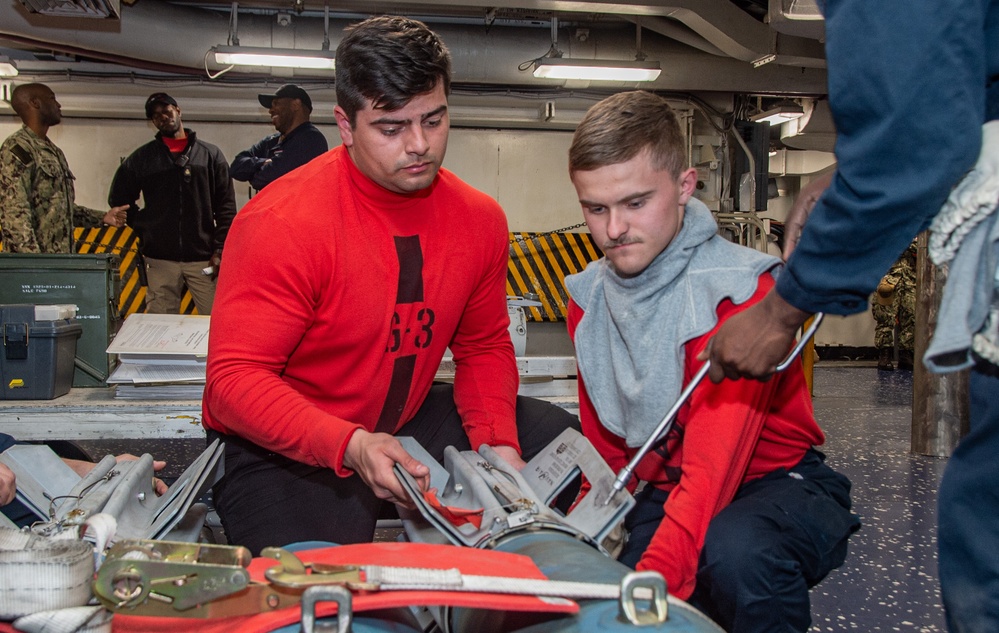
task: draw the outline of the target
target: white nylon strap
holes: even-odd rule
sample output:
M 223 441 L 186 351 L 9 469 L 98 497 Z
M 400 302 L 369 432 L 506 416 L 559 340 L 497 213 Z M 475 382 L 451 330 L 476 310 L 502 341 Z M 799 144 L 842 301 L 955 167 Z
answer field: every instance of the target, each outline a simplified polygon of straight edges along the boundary
M 112 515 L 104 513 L 99 513 L 88 518 L 85 522 L 86 527 L 83 534 L 83 537 L 94 544 L 94 550 L 101 553 L 105 552 L 114 538 L 117 528 L 117 519 Z
M 366 582 L 379 584 L 382 590 L 434 590 L 494 593 L 588 599 L 618 599 L 622 593 L 619 585 L 581 582 L 470 575 L 462 575 L 458 569 L 435 569 L 396 567 L 364 566 Z M 651 591 L 639 590 L 639 598 L 643 592 L 651 598 Z
M 94 571 L 94 559 L 92 545 L 78 540 L 51 540 L 30 533 L 0 528 L 0 619 L 9 620 L 28 614 L 40 611 L 86 605 L 92 596 L 90 584 Z
M 19 631 L 26 633 L 110 633 L 112 629 L 112 613 L 107 611 L 100 605 L 94 606 L 79 607 L 34 613 L 15 620 L 12 625 Z

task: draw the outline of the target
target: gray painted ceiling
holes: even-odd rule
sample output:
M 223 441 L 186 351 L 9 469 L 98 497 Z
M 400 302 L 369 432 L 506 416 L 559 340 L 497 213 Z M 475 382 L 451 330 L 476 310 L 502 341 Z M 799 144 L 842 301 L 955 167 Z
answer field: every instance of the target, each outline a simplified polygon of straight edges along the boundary
M 595 99 L 614 91 L 641 87 L 673 95 L 690 95 L 706 105 L 730 112 L 741 94 L 750 106 L 781 95 L 819 97 L 826 92 L 821 22 L 813 0 L 623 0 L 474 0 L 460 4 L 441 0 L 336 1 L 328 3 L 329 27 L 325 29 L 326 2 L 250 0 L 238 3 L 235 33 L 232 28 L 233 2 L 139 0 L 121 4 L 119 17 L 111 19 L 65 18 L 31 13 L 17 0 L 0 0 L 0 54 L 13 58 L 22 74 L 16 80 L 59 81 L 58 93 L 69 115 L 75 110 L 98 116 L 115 116 L 118 110 L 135 111 L 134 103 L 156 86 L 183 91 L 190 99 L 203 99 L 206 118 L 216 99 L 249 96 L 263 86 L 292 82 L 332 95 L 332 74 L 328 71 L 295 71 L 245 72 L 238 67 L 223 73 L 206 52 L 237 35 L 241 45 L 319 50 L 327 34 L 333 50 L 345 25 L 376 13 L 398 13 L 424 20 L 445 39 L 454 59 L 455 103 L 480 110 L 525 111 L 511 116 L 534 119 L 539 104 L 555 102 L 561 110 L 583 109 Z M 637 52 L 661 63 L 663 71 L 658 81 L 646 84 L 563 82 L 535 78 L 523 65 L 545 54 L 552 45 L 552 17 L 557 18 L 557 45 L 568 58 L 635 60 Z M 230 119 L 260 117 L 251 100 L 245 109 L 225 112 Z

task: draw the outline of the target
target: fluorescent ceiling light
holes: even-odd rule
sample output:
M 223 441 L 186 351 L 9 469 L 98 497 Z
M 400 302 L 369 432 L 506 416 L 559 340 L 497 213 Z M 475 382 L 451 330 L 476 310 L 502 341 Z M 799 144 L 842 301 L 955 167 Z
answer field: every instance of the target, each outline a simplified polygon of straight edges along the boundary
M 13 77 L 18 75 L 18 71 L 16 67 L 12 62 L 5 58 L 0 58 L 0 77 Z
M 334 70 L 335 66 L 334 52 L 326 50 L 312 51 L 308 50 L 237 46 L 217 46 L 212 49 L 214 53 L 216 62 L 223 65 L 243 65 Z
M 543 57 L 535 61 L 534 76 L 540 78 L 621 81 L 627 82 L 636 81 L 654 81 L 661 73 L 660 62 L 570 59 L 557 57 Z
M 774 108 L 750 117 L 750 120 L 757 123 L 766 122 L 772 125 L 778 125 L 799 118 L 804 115 L 804 109 L 799 105 L 791 101 L 780 104 Z

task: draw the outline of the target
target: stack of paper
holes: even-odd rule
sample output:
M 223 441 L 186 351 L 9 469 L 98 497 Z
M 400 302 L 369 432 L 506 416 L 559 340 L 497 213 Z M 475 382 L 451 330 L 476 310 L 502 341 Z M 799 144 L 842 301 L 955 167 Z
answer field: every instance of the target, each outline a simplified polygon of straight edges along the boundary
M 200 399 L 204 388 L 210 318 L 206 316 L 135 313 L 129 316 L 107 350 L 108 354 L 117 354 L 120 364 L 108 379 L 107 383 L 117 385 L 115 398 L 146 399 Z

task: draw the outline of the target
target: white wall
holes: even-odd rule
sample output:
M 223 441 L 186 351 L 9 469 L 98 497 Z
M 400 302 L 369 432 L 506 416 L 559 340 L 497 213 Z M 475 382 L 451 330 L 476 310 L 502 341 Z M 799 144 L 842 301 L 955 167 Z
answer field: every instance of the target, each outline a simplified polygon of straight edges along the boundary
M 494 197 L 506 211 L 511 230 L 540 232 L 553 230 L 582 222 L 582 216 L 575 191 L 568 177 L 567 154 L 572 136 L 571 132 L 453 129 L 450 134 L 449 146 L 445 166 L 474 186 Z
M 873 347 L 875 323 L 869 308 L 863 312 L 847 316 L 826 315 L 816 337 L 816 346 Z
M 582 219 L 575 193 L 567 174 L 567 154 L 572 132 L 468 129 L 457 128 L 451 130 L 445 166 L 476 187 L 497 199 L 506 211 L 511 231 L 548 231 L 580 223 Z M 156 130 L 147 121 L 72 118 L 50 129 L 49 136 L 65 153 L 76 177 L 77 203 L 97 208 L 105 208 L 111 180 L 120 160 L 154 136 Z M 201 138 L 218 146 L 228 159 L 273 131 L 267 123 L 215 123 L 198 121 L 189 125 Z M 828 317 L 815 341 L 820 345 L 873 346 L 873 320 L 868 312 L 850 317 Z M 21 126 L 14 116 L 5 116 L 0 122 L 0 138 L 5 138 Z M 333 124 L 319 124 L 332 146 L 340 144 L 339 135 Z M 248 199 L 248 184 L 236 182 L 237 204 L 241 207 Z
M 507 212 L 512 231 L 546 231 L 581 222 L 581 216 L 575 194 L 567 175 L 566 156 L 571 137 L 571 132 L 452 129 L 445 165 L 469 183 L 497 199 Z M 147 121 L 104 119 L 66 119 L 49 130 L 49 138 L 64 151 L 76 179 L 77 203 L 96 208 L 105 207 L 111 180 L 121 160 L 154 136 L 156 130 Z M 219 146 L 229 161 L 238 153 L 273 131 L 272 125 L 259 123 L 212 123 L 199 121 L 188 125 L 204 140 Z M 0 140 L 20 128 L 20 122 L 11 116 L 0 121 Z M 332 147 L 341 143 L 334 124 L 319 124 Z M 237 203 L 240 208 L 249 198 L 249 189 L 246 183 L 236 182 Z

